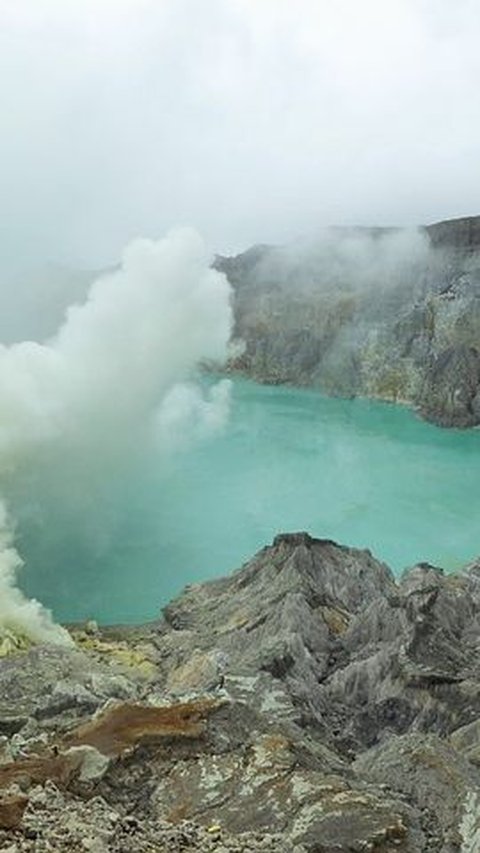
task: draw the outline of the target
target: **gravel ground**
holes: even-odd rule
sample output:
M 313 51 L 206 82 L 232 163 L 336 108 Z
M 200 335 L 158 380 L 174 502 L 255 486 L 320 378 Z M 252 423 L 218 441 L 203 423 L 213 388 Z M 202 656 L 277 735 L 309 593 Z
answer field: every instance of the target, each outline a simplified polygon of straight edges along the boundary
M 47 782 L 44 787 L 38 786 L 29 792 L 30 802 L 25 812 L 20 830 L 0 833 L 0 849 L 6 853 L 20 853 L 24 851 L 35 853 L 82 853 L 86 851 L 93 853 L 173 853 L 184 851 L 208 853 L 258 853 L 301 853 L 302 849 L 283 842 L 279 835 L 260 833 L 245 833 L 235 836 L 226 833 L 218 826 L 203 827 L 190 821 L 185 821 L 175 825 L 158 820 L 141 820 L 115 811 L 99 796 L 86 801 L 62 792 L 51 782 Z

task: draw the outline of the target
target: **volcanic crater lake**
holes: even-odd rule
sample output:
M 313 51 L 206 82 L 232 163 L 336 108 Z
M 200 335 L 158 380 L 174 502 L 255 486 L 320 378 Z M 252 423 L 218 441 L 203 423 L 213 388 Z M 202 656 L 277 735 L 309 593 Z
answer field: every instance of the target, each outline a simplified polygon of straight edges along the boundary
M 120 510 L 114 532 L 100 547 L 93 549 L 66 525 L 40 530 L 20 521 L 17 540 L 26 565 L 21 576 L 21 587 L 52 609 L 56 620 L 69 621 L 91 618 L 107 623 L 143 621 L 157 616 L 161 607 L 186 584 L 198 582 L 234 570 L 279 532 L 301 530 L 348 545 L 368 548 L 397 572 L 422 560 L 454 570 L 480 553 L 480 431 L 443 430 L 421 421 L 407 408 L 372 401 L 329 399 L 312 390 L 262 386 L 246 380 L 233 380 L 231 417 L 223 433 L 176 454 L 168 465 L 151 466 L 118 497 Z

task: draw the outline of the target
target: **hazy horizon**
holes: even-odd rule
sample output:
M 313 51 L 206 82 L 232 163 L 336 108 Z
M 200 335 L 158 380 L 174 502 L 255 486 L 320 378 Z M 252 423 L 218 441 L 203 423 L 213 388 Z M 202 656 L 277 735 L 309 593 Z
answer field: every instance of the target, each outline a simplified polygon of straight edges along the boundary
M 376 0 L 327 2 L 275 0 L 209 0 L 200 7 L 191 0 L 90 0 L 68 4 L 55 0 L 0 0 L 0 52 L 3 62 L 0 90 L 4 107 L 0 121 L 0 181 L 4 212 L 0 240 L 0 260 L 4 274 L 53 262 L 75 268 L 99 268 L 118 261 L 122 246 L 137 236 L 157 237 L 173 226 L 191 225 L 202 233 L 211 252 L 235 253 L 257 242 L 283 243 L 327 225 L 416 225 L 478 213 L 480 120 L 476 88 L 480 73 L 480 7 L 472 0 L 461 0 L 454 5 L 443 0 Z

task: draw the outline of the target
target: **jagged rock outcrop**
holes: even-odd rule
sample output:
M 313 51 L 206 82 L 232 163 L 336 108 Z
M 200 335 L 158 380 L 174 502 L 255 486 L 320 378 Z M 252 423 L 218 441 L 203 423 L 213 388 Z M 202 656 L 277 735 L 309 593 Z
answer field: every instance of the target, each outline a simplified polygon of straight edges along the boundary
M 346 396 L 362 395 L 413 404 L 425 418 L 445 426 L 467 427 L 480 423 L 480 216 L 438 223 L 415 231 L 395 229 L 328 229 L 309 243 L 278 247 L 259 245 L 235 257 L 217 257 L 215 266 L 226 273 L 234 291 L 235 337 L 244 344 L 234 348 L 229 369 L 242 372 L 262 382 L 315 386 L 327 393 Z
M 369 553 L 298 533 L 281 535 L 232 576 L 189 587 L 165 609 L 160 621 L 139 628 L 101 628 L 92 636 L 78 628 L 72 631 L 77 647 L 56 652 L 38 647 L 0 660 L 0 724 L 4 733 L 0 762 L 0 815 L 4 814 L 0 850 L 94 849 L 99 851 L 236 850 L 271 850 L 280 853 L 338 853 L 344 851 L 467 853 L 480 849 L 480 657 L 480 567 L 477 562 L 454 576 L 422 563 L 398 580 Z M 62 702 L 52 700 L 58 686 Z

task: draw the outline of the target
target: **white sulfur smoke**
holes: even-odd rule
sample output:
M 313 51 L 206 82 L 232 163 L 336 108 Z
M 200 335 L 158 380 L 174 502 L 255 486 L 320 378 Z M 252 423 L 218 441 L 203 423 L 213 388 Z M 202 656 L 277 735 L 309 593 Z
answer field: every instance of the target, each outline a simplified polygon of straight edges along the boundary
M 202 394 L 199 388 L 191 384 L 179 384 L 173 387 L 166 395 L 158 411 L 156 419 L 156 434 L 159 445 L 162 450 L 168 452 L 187 447 L 192 443 L 201 440 L 207 436 L 222 429 L 228 419 L 230 399 L 230 388 L 231 384 L 229 380 L 222 380 L 212 387 L 208 394 Z
M 68 646 L 71 642 L 70 636 L 66 630 L 53 622 L 49 613 L 37 600 L 27 599 L 16 586 L 16 574 L 22 563 L 21 559 L 13 545 L 13 534 L 4 503 L 0 501 L 0 636 L 3 628 L 14 633 L 13 634 L 27 637 L 33 642 L 47 642 Z
M 126 248 L 119 270 L 99 278 L 92 286 L 85 303 L 71 307 L 57 335 L 46 345 L 29 342 L 0 347 L 0 473 L 7 481 L 17 469 L 24 469 L 47 453 L 50 460 L 57 452 L 64 461 L 69 455 L 79 470 L 89 465 L 107 475 L 118 461 L 148 442 L 154 443 L 171 428 L 178 435 L 185 423 L 194 438 L 222 424 L 228 408 L 228 388 L 223 382 L 204 400 L 198 390 L 184 384 L 190 371 L 202 359 L 222 360 L 225 356 L 231 325 L 230 293 L 225 277 L 210 268 L 210 259 L 201 238 L 189 228 L 171 232 L 162 241 L 137 240 Z M 52 623 L 47 612 L 36 602 L 28 601 L 15 585 L 16 572 L 21 562 L 13 547 L 5 506 L 0 504 L 0 626 L 22 632 L 34 640 L 65 641 L 66 633 Z
M 274 283 L 277 288 L 308 294 L 331 291 L 337 294 L 339 290 L 355 293 L 367 293 L 374 290 L 376 294 L 402 288 L 412 282 L 418 282 L 427 265 L 433 261 L 428 235 L 422 230 L 415 228 L 396 229 L 354 228 L 328 228 L 322 230 L 313 238 L 279 247 L 274 247 L 261 255 L 255 270 L 255 278 L 259 284 Z

